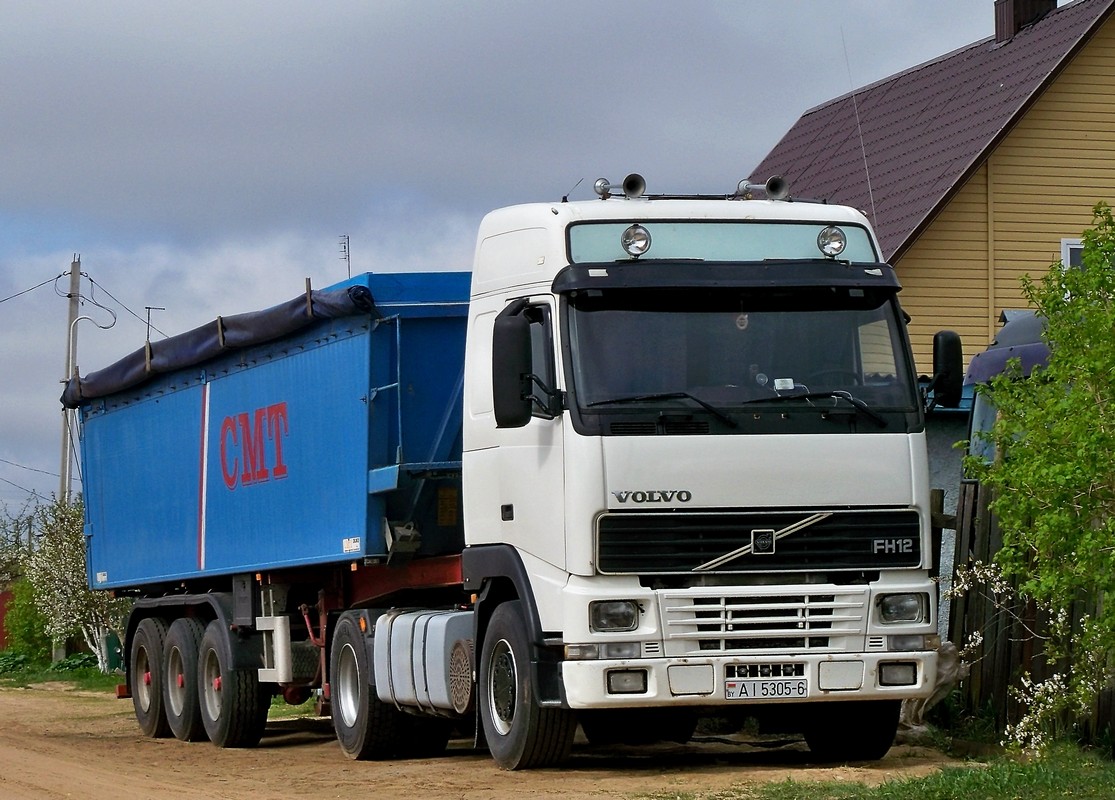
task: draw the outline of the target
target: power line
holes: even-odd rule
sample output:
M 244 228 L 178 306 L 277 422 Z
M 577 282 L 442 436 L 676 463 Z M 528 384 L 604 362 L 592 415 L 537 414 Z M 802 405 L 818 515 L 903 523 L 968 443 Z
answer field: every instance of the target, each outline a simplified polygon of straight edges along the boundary
M 58 278 L 62 277 L 62 274 L 61 274 L 52 278 L 48 279 L 37 285 L 7 297 L 0 299 L 0 303 L 3 303 L 29 293 L 52 282 L 57 282 Z
M 29 489 L 5 478 L 0 477 L 0 483 L 7 484 L 29 495 L 48 502 L 50 500 L 35 490 Z
M 15 462 L 0 458 L 0 463 L 6 464 L 12 466 L 28 471 L 42 474 L 54 477 L 59 477 L 57 474 L 44 470 L 23 465 Z
M 85 275 L 92 285 L 106 294 L 122 308 L 138 320 L 148 326 L 150 329 L 155 331 L 165 338 L 169 336 L 150 323 L 149 318 L 146 320 L 118 299 L 104 287 L 89 276 Z M 103 308 L 91 296 L 89 301 Z

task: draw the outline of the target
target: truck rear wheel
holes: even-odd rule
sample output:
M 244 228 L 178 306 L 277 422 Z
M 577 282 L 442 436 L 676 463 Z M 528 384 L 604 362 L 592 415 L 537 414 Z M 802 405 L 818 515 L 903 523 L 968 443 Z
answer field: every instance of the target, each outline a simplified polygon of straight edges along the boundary
M 364 634 L 359 628 L 358 615 L 346 614 L 339 619 L 335 630 L 330 656 L 330 697 L 333 726 L 342 750 L 347 757 L 356 760 L 381 759 L 394 755 L 399 744 L 402 731 L 403 715 L 399 710 L 380 701 L 371 684 L 371 669 Z
M 881 701 L 834 702 L 817 704 L 815 711 L 808 712 L 804 737 L 815 760 L 826 762 L 872 761 L 881 759 L 892 746 L 899 722 L 900 701 Z
M 252 747 L 258 744 L 265 728 L 269 697 L 262 692 L 256 671 L 232 669 L 232 644 L 228 629 L 215 619 L 206 628 L 200 646 L 198 677 L 198 691 L 202 723 L 211 741 L 218 746 L 227 748 Z
M 551 766 L 562 763 L 569 755 L 576 727 L 576 717 L 566 709 L 539 706 L 533 691 L 530 670 L 530 645 L 519 600 L 499 605 L 492 615 L 484 639 L 480 662 L 479 691 L 479 706 L 484 733 L 493 757 L 501 768 L 509 770 Z
M 164 738 L 171 734 L 163 703 L 163 686 L 165 674 L 163 670 L 163 654 L 167 632 L 167 623 L 161 618 L 144 618 L 138 625 L 131 642 L 129 669 L 130 693 L 132 697 L 135 716 L 141 730 L 147 737 Z
M 170 729 L 176 738 L 185 741 L 196 741 L 204 738 L 205 732 L 201 717 L 197 687 L 198 659 L 201 639 L 204 631 L 201 622 L 193 618 L 184 617 L 175 620 L 168 629 L 163 654 L 163 704 Z

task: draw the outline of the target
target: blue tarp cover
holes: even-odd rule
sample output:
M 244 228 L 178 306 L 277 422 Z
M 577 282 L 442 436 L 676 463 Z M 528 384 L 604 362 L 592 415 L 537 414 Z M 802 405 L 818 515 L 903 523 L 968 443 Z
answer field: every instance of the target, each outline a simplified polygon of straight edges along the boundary
M 280 338 L 307 326 L 317 319 L 329 319 L 359 314 L 376 313 L 371 291 L 362 285 L 343 288 L 312 291 L 270 308 L 217 319 L 190 331 L 156 342 L 151 342 L 109 366 L 83 377 L 73 376 L 66 384 L 60 400 L 66 408 L 77 408 L 84 402 L 135 387 L 158 375 L 202 363 L 230 349 L 247 347 Z

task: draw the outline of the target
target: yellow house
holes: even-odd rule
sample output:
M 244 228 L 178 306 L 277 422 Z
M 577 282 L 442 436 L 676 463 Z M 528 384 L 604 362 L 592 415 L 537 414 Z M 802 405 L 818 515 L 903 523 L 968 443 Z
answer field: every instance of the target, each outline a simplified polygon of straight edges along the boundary
M 894 265 L 903 285 L 902 303 L 912 318 L 910 329 L 920 372 L 931 372 L 931 338 L 938 329 L 953 329 L 962 335 L 967 358 L 985 347 L 996 333 L 1001 309 L 1025 307 L 1019 277 L 1044 273 L 1052 263 L 1079 264 L 1079 239 L 1098 200 L 1115 201 L 1115 0 L 1079 0 L 1057 7 L 1057 0 L 995 0 L 996 35 L 808 110 L 751 174 L 757 183 L 776 173 L 786 178 L 793 196 L 851 205 L 862 209 L 874 223 L 887 261 Z

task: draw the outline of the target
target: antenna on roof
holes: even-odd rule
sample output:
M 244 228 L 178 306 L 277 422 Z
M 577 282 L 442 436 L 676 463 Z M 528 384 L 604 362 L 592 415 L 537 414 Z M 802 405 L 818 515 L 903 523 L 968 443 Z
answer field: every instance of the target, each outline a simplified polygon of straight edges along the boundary
M 852 99 L 856 122 L 857 131 L 860 143 L 865 172 L 871 214 L 870 217 L 873 227 L 876 223 L 876 213 L 870 174 L 865 145 L 854 85 L 850 68 L 850 64 L 843 26 L 841 26 L 841 36 Z
M 339 236 L 340 242 L 340 260 L 346 261 L 347 277 L 351 279 L 351 263 L 350 236 L 347 234 L 343 234 Z

